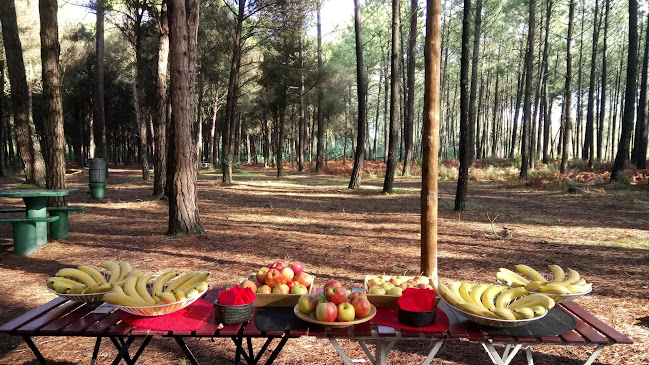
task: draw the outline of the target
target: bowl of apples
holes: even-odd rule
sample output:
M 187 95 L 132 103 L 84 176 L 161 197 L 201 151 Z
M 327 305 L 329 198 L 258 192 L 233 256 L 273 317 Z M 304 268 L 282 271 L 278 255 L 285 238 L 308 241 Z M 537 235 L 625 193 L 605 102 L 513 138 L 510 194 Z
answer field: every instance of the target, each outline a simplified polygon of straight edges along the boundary
M 300 295 L 313 293 L 315 276 L 304 271 L 304 265 L 300 262 L 293 262 L 289 264 L 281 260 L 277 260 L 262 267 L 256 273 L 249 276 L 239 284 L 243 287 L 249 287 L 256 293 L 256 299 L 254 303 L 254 307 L 292 307 L 296 305 Z
M 430 277 L 422 276 L 405 276 L 377 275 L 365 275 L 364 288 L 370 302 L 378 308 L 397 308 L 396 300 L 401 296 L 404 290 L 408 288 L 433 289 L 432 285 L 433 281 Z

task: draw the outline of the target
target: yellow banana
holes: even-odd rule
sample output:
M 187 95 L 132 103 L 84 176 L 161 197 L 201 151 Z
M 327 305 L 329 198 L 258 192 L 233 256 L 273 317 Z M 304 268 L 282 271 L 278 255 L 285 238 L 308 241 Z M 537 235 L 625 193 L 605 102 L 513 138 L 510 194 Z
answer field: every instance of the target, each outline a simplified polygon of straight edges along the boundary
M 481 298 L 483 294 L 487 289 L 493 285 L 494 284 L 486 284 L 482 283 L 477 285 L 473 288 L 469 294 L 472 301 L 472 303 L 477 304 L 475 305 L 483 306 L 482 301 L 481 303 Z
M 565 273 L 563 269 L 558 265 L 547 265 L 554 276 L 554 282 L 560 282 L 564 281 L 565 277 Z
M 63 277 L 59 277 L 53 276 L 55 277 L 49 277 L 47 280 L 48 285 L 51 282 L 56 282 L 60 285 L 67 286 L 65 287 L 70 288 L 78 283 L 77 281 Z
M 208 284 L 206 281 L 202 281 L 191 288 L 188 290 L 195 289 L 199 292 L 202 292 L 208 289 Z
M 137 278 L 136 289 L 137 292 L 142 299 L 151 305 L 155 305 L 157 303 L 156 302 L 149 293 L 147 289 L 147 285 L 151 278 L 151 276 L 149 275 L 145 275 Z
M 466 302 L 461 296 L 459 292 L 459 288 L 461 284 L 460 282 L 450 282 L 448 287 L 451 291 L 459 300 L 459 302 Z
M 513 299 L 528 294 L 524 287 L 515 288 L 509 289 L 505 291 L 498 296 L 496 300 L 496 308 L 505 308 Z
M 547 282 L 545 281 L 538 281 L 534 280 L 536 281 L 531 281 L 527 284 L 525 285 L 525 289 L 529 292 L 534 292 L 538 291 L 541 287 L 547 284 Z
M 73 278 L 89 286 L 96 284 L 96 281 L 89 275 L 82 271 L 75 268 L 66 268 L 59 270 L 56 274 L 56 276 Z
M 126 295 L 124 292 L 123 288 L 119 286 L 113 286 L 112 290 L 110 291 L 117 294 L 121 294 Z
M 459 292 L 461 297 L 465 302 L 469 303 L 474 304 L 471 298 L 469 293 L 472 289 L 473 288 L 473 284 L 467 283 L 462 283 L 459 288 Z
M 131 271 L 131 267 L 130 263 L 126 262 L 121 262 L 119 263 L 120 269 L 120 277 L 118 281 L 126 279 L 129 275 Z
M 476 305 L 471 303 L 459 303 L 458 308 L 466 312 L 484 317 L 491 318 L 498 318 L 495 314 L 490 311 L 485 309 L 481 306 Z
M 101 293 L 110 292 L 113 286 L 112 284 L 106 283 L 100 283 L 93 286 L 89 287 L 85 289 L 84 294 L 90 294 Z
M 152 286 L 152 290 L 151 292 L 154 297 L 159 295 L 159 294 L 163 292 L 164 287 L 167 282 L 177 276 L 177 273 L 174 271 L 169 271 L 159 276 L 158 277 L 154 282 Z
M 497 274 L 497 278 L 502 281 L 506 284 L 512 286 L 525 286 L 529 281 L 529 280 L 514 272 L 508 269 L 504 268 L 500 268 Z
M 502 307 L 498 308 L 498 306 L 494 312 L 499 318 L 506 320 L 515 320 L 520 319 L 516 316 L 515 312 L 510 309 Z
M 483 306 L 492 311 L 496 309 L 495 304 L 495 297 L 500 293 L 506 290 L 508 287 L 501 285 L 495 285 L 488 288 L 483 294 L 481 300 Z
M 568 268 L 568 277 L 564 280 L 560 282 L 556 281 L 554 282 L 557 284 L 564 285 L 564 286 L 572 284 L 580 280 L 580 274 L 575 270 Z
M 111 292 L 104 295 L 103 298 L 104 301 L 115 305 L 125 306 L 132 307 L 145 307 L 150 305 L 141 299 L 126 295 L 113 292 Z
M 592 283 L 588 283 L 584 284 L 581 284 L 582 290 L 583 290 L 582 293 L 590 292 L 592 289 Z
M 144 271 L 140 270 L 131 270 L 125 279 L 129 277 L 134 276 L 140 277 L 144 275 L 145 274 Z
M 186 282 L 196 276 L 200 272 L 191 272 L 186 274 L 185 274 L 177 278 L 172 282 L 165 288 L 165 292 L 172 292 L 177 289 Z
M 438 283 L 438 288 L 441 295 L 449 304 L 453 306 L 458 307 L 458 303 L 462 300 L 456 294 L 451 291 L 448 287 L 441 283 Z
M 176 299 L 176 301 L 180 301 L 186 299 L 186 296 L 183 290 L 177 289 L 173 291 L 173 293 Z
M 548 284 L 539 289 L 540 294 L 541 293 L 556 294 L 571 294 L 570 290 L 566 288 L 566 286 L 560 284 L 556 284 L 552 283 L 554 284 Z
M 540 305 L 535 305 L 537 306 L 533 306 L 529 307 L 533 312 L 535 316 L 543 316 L 547 311 L 548 310 L 544 307 Z
M 186 292 L 187 291 L 194 286 L 208 279 L 210 274 L 209 272 L 201 272 L 192 278 L 181 285 L 177 288 Z
M 168 304 L 176 302 L 176 298 L 172 293 L 162 292 L 164 293 L 159 293 L 158 297 L 163 304 Z
M 579 280 L 572 284 L 577 285 L 584 285 L 588 283 L 582 278 L 579 279 Z
M 539 272 L 532 268 L 526 265 L 520 264 L 516 265 L 515 266 L 516 270 L 523 274 L 525 277 L 529 276 L 532 280 L 537 281 L 545 281 L 545 278 Z
M 193 288 L 186 292 L 185 294 L 187 298 L 193 298 L 199 295 L 199 291 L 197 289 Z
M 89 287 L 85 284 L 81 283 L 79 283 L 70 288 L 67 293 L 70 294 L 81 294 Z
M 58 282 L 52 281 L 48 281 L 47 286 L 51 289 L 58 293 L 63 294 L 67 293 L 69 291 L 70 287 L 67 286 Z M 81 284 L 79 285 L 83 285 L 85 284 Z
M 522 319 L 530 319 L 535 317 L 535 314 L 533 310 L 529 308 L 525 307 L 521 307 L 523 308 L 518 308 L 514 310 L 514 312 L 522 317 Z
M 110 271 L 110 276 L 108 282 L 112 284 L 116 283 L 116 282 L 120 281 L 121 270 L 119 265 L 115 262 L 111 261 L 105 261 L 98 265 L 98 266 L 106 269 Z
M 126 295 L 141 300 L 146 303 L 148 303 L 142 298 L 141 298 L 137 291 L 136 286 L 138 279 L 139 278 L 134 276 L 127 279 L 126 280 L 123 290 Z
M 107 281 L 102 273 L 97 270 L 96 269 L 89 266 L 83 265 L 81 265 L 76 268 L 86 273 L 92 277 L 97 283 L 106 283 Z
M 544 294 L 531 294 L 526 296 L 515 301 L 508 306 L 508 308 L 513 309 L 524 307 L 530 307 L 538 305 L 542 306 L 548 309 L 554 308 L 555 303 L 553 299 Z

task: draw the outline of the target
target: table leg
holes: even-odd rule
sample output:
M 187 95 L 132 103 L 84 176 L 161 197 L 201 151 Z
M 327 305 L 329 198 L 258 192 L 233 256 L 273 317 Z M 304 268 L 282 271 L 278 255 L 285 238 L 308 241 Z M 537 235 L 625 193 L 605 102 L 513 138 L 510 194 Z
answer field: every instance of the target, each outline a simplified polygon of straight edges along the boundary
M 422 363 L 422 365 L 429 365 L 435 357 L 442 345 L 444 341 L 445 340 L 438 340 L 433 346 L 427 357 L 426 357 Z
M 91 361 L 91 365 L 95 365 L 97 360 L 98 354 L 100 347 L 101 341 L 101 337 L 97 337 L 97 339 L 94 347 Z
M 508 365 L 513 359 L 522 346 L 521 344 L 517 344 L 510 353 L 507 348 L 502 358 L 498 353 L 494 346 L 490 342 L 482 343 L 482 344 L 489 356 L 491 360 L 494 364 L 501 365 Z
M 42 218 L 47 216 L 46 206 L 48 197 L 25 197 L 23 198 L 26 208 L 26 214 L 28 218 Z M 47 222 L 36 222 L 36 229 L 37 245 L 43 245 L 47 243 Z
M 134 362 L 131 360 L 128 351 L 129 348 L 135 339 L 136 337 L 132 336 L 127 339 L 129 340 L 124 341 L 120 338 L 121 345 L 112 337 L 113 342 L 118 349 L 119 350 L 118 354 L 112 363 L 112 365 L 118 365 L 123 357 L 126 362 L 130 365 Z
M 381 365 L 385 365 L 386 363 L 386 359 L 387 355 L 386 350 L 386 343 L 384 339 L 379 339 L 378 341 L 377 339 L 376 350 L 376 357 L 375 355 L 376 360 L 375 364 Z
M 190 362 L 194 365 L 199 365 L 198 361 L 196 359 L 189 348 L 185 343 L 182 337 L 178 336 L 174 336 L 174 337 L 176 341 L 183 351 L 184 353 L 188 358 Z
M 534 363 L 532 355 L 531 347 L 529 346 L 525 347 L 526 357 L 528 365 L 534 365 Z
M 336 350 L 343 361 L 345 365 L 353 365 L 353 364 L 340 345 L 335 338 L 336 337 L 328 337 L 333 346 Z M 371 363 L 375 364 L 375 361 Z
M 589 365 L 593 363 L 596 359 L 601 351 L 603 350 L 604 346 L 600 346 L 602 345 L 598 346 L 597 346 L 591 355 L 588 359 L 584 364 L 585 365 Z
M 27 344 L 38 360 L 40 364 L 47 365 L 46 361 L 34 343 L 29 336 L 22 336 L 22 337 Z
M 275 348 L 266 362 L 267 365 L 268 365 L 272 364 L 281 351 L 283 347 L 286 343 L 289 337 L 285 334 L 281 339 L 279 343 Z
M 376 362 L 376 360 L 374 356 L 368 348 L 364 341 L 359 339 L 360 340 L 357 340 L 363 350 L 370 361 L 370 363 L 375 364 Z
M 152 335 L 147 335 L 142 343 L 139 348 L 135 355 L 133 356 L 132 360 L 132 364 L 135 364 L 137 360 L 140 356 L 141 354 L 147 346 L 150 341 L 152 337 Z

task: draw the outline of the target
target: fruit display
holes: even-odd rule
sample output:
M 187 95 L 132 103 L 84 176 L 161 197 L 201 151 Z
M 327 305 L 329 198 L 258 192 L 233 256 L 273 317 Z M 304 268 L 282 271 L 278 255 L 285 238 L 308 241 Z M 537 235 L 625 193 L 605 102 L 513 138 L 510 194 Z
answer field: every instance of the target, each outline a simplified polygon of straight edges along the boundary
M 131 270 L 131 265 L 127 262 L 122 262 L 118 263 L 110 261 L 105 261 L 97 266 L 109 270 L 110 274 L 104 274 L 95 268 L 87 265 L 80 265 L 75 268 L 64 268 L 58 271 L 54 276 L 47 278 L 46 284 L 48 288 L 60 295 L 74 301 L 86 302 L 95 301 L 101 301 L 104 294 L 110 292 L 115 284 L 123 282 L 130 274 L 139 272 Z
M 366 294 L 360 291 L 352 293 L 345 290 L 337 280 L 333 280 L 325 284 L 322 293 L 317 295 L 307 294 L 301 295 L 294 309 L 297 316 L 305 320 L 316 323 L 320 322 L 326 325 L 339 326 L 345 326 L 360 323 L 365 321 L 371 319 L 376 312 L 376 308 L 370 303 Z
M 438 288 L 440 293 L 449 305 L 465 314 L 474 321 L 483 324 L 493 326 L 513 326 L 523 324 L 532 320 L 541 318 L 555 305 L 555 301 L 547 295 L 538 293 L 530 293 L 523 287 L 509 288 L 503 285 L 493 284 L 479 284 L 475 285 L 470 283 L 452 282 L 447 286 L 439 282 Z
M 300 262 L 294 262 L 289 265 L 280 259 L 267 265 L 259 269 L 256 274 L 243 281 L 240 285 L 242 287 L 248 287 L 258 294 L 289 294 L 302 295 L 310 292 L 315 277 L 304 271 L 304 265 Z
M 384 295 L 401 296 L 404 290 L 408 288 L 433 289 L 431 285 L 431 279 L 425 276 L 399 276 L 377 275 L 367 275 L 365 278 L 365 289 L 368 294 L 375 295 Z
M 558 265 L 548 265 L 552 275 L 545 275 L 526 265 L 520 264 L 514 266 L 519 273 L 505 268 L 500 268 L 496 276 L 503 283 L 512 287 L 523 287 L 529 292 L 546 294 L 554 299 L 558 303 L 570 300 L 588 293 L 592 290 L 592 283 L 587 283 L 576 270 L 569 268 L 565 271 Z

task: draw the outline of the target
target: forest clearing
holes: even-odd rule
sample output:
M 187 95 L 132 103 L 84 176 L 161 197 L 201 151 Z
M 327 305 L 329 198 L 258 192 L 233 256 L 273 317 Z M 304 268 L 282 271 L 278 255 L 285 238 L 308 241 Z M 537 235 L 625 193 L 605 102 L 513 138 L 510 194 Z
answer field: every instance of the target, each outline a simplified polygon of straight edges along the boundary
M 85 212 L 70 215 L 70 238 L 49 243 L 30 256 L 17 257 L 6 248 L 11 247 L 10 228 L 1 226 L 0 275 L 2 291 L 0 323 L 56 297 L 44 289 L 45 278 L 60 269 L 83 261 L 93 265 L 105 260 L 127 260 L 137 267 L 154 273 L 161 268 L 206 270 L 211 272 L 210 286 L 234 285 L 239 277 L 255 271 L 260 264 L 286 258 L 302 261 L 320 285 L 335 277 L 348 287 L 361 287 L 364 274 L 419 272 L 420 239 L 419 210 L 420 178 L 397 178 L 394 195 L 381 194 L 381 178 L 370 178 L 362 189 L 347 190 L 345 176 L 293 172 L 276 179 L 272 169 L 249 165 L 235 171 L 236 183 L 221 184 L 218 172 L 202 169 L 198 178 L 198 202 L 205 234 L 174 239 L 166 237 L 167 203 L 151 198 L 151 183 L 141 181 L 138 168 L 111 167 L 106 200 L 90 200 L 87 195 L 87 174 L 77 171 L 67 177 L 70 186 L 81 190 L 69 196 L 70 204 L 86 206 Z M 602 184 L 580 194 L 524 187 L 509 188 L 497 181 L 471 181 L 468 210 L 462 213 L 453 211 L 454 182 L 440 182 L 439 280 L 492 281 L 498 268 L 525 263 L 541 268 L 550 262 L 577 269 L 594 285 L 593 293 L 577 300 L 580 305 L 634 340 L 635 344 L 606 347 L 596 364 L 640 364 L 649 362 L 647 316 L 649 307 L 648 198 L 646 184 L 616 190 Z M 280 364 L 341 364 L 329 342 L 306 337 L 289 341 L 275 363 Z M 87 363 L 94 342 L 92 338 L 39 337 L 36 342 L 50 364 Z M 463 341 L 447 341 L 442 347 L 435 364 L 482 364 L 490 362 L 480 345 Z M 232 363 L 234 351 L 231 341 L 222 339 L 211 340 L 187 340 L 199 361 L 210 364 Z M 588 357 L 583 347 L 536 346 L 535 364 L 581 364 Z M 171 339 L 157 340 L 143 353 L 142 363 L 179 364 L 183 356 Z M 36 363 L 32 353 L 19 337 L 3 337 L 0 353 L 0 364 Z M 394 348 L 387 360 L 391 364 L 410 364 L 422 361 L 427 351 L 423 343 L 414 342 Z M 352 358 L 365 359 L 362 349 L 355 342 L 342 343 Z M 109 363 L 116 350 L 106 343 L 101 347 L 99 364 Z M 497 233 L 505 226 L 512 228 L 512 236 L 493 240 L 490 218 Z M 16 184 L 21 180 L 16 176 L 2 178 L 2 189 Z M 525 356 L 519 353 L 512 364 L 522 364 Z

